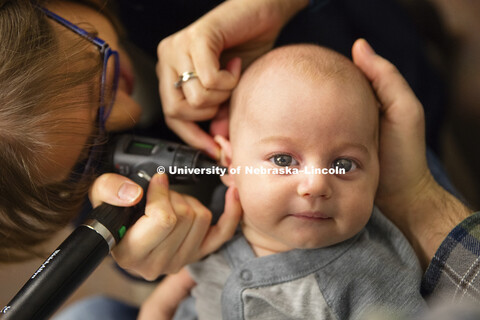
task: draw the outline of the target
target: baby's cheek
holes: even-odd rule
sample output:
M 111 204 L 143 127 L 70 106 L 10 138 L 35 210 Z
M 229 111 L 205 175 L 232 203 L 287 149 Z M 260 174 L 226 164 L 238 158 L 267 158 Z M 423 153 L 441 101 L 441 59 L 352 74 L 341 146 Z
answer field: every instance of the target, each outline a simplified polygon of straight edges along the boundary
M 357 233 L 367 224 L 373 210 L 373 197 L 368 189 L 362 189 L 366 192 L 360 192 L 352 193 L 349 197 L 345 197 L 341 204 L 341 218 L 342 222 L 341 227 L 341 233 L 348 237 L 352 237 Z
M 360 231 L 368 222 L 371 216 L 373 209 L 373 204 L 369 203 L 365 201 L 361 204 L 360 204 L 356 207 L 356 211 L 352 211 L 355 213 L 352 216 L 352 229 L 354 229 L 354 233 L 356 233 Z

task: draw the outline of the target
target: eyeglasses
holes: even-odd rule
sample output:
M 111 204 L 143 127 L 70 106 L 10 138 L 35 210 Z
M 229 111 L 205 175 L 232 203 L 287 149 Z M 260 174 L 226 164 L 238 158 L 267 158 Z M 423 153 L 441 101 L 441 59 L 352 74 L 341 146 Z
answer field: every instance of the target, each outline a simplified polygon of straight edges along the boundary
M 102 131 L 105 129 L 105 123 L 111 111 L 114 102 L 119 80 L 119 56 L 118 52 L 110 48 L 110 46 L 103 40 L 97 37 L 92 36 L 92 34 L 59 16 L 45 8 L 41 7 L 40 9 L 51 19 L 84 38 L 93 44 L 98 48 L 101 57 L 103 61 L 103 69 L 101 77 L 99 108 L 98 112 L 99 122 L 99 126 Z M 107 68 L 112 67 L 111 58 L 113 61 L 113 81 L 111 85 L 107 82 Z
M 103 66 L 100 84 L 98 118 L 99 136 L 103 136 L 105 132 L 105 123 L 109 116 L 114 103 L 118 86 L 120 66 L 119 65 L 119 56 L 118 52 L 114 50 L 103 40 L 94 36 L 90 33 L 43 7 L 38 8 L 45 13 L 47 17 L 51 19 L 75 33 L 95 45 L 99 51 L 101 59 L 103 60 Z M 96 143 L 89 151 L 88 159 L 85 163 L 83 173 L 85 174 L 95 167 L 97 161 L 94 159 L 97 154 L 101 153 Z M 113 79 L 108 79 L 109 72 L 112 67 L 113 69 Z

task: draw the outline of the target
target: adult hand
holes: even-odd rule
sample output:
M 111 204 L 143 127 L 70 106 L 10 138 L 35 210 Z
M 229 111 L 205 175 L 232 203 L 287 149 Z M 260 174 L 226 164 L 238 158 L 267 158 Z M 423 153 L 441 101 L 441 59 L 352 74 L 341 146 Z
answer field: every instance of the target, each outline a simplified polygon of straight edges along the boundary
M 113 257 L 121 267 L 148 280 L 155 280 L 160 274 L 177 272 L 180 268 L 187 264 L 198 260 L 217 249 L 233 235 L 240 220 L 242 210 L 234 188 L 229 188 L 226 195 L 225 211 L 215 226 L 210 226 L 211 214 L 199 201 L 192 197 L 169 190 L 167 176 L 156 174 L 151 181 L 146 195 L 147 199 L 145 213 L 134 225 L 129 228 L 119 245 L 114 248 L 112 252 Z M 142 196 L 142 191 L 140 187 L 125 177 L 115 174 L 104 174 L 95 181 L 90 193 L 90 197 L 93 207 L 97 206 L 104 202 L 119 206 L 132 206 L 139 202 Z
M 360 68 L 371 82 L 374 90 L 380 102 L 381 119 L 380 124 L 380 180 L 375 202 L 386 216 L 390 218 L 403 232 L 414 248 L 423 266 L 427 266 L 441 243 L 452 229 L 470 214 L 469 210 L 458 200 L 437 184 L 429 171 L 426 160 L 425 132 L 423 107 L 405 80 L 391 63 L 376 54 L 365 40 L 361 39 L 356 41 L 352 49 L 354 63 Z
M 206 152 L 214 158 L 219 158 L 219 148 L 210 135 L 202 131 L 195 122 L 213 118 L 217 112 L 219 105 L 229 98 L 239 79 L 242 61 L 245 67 L 257 57 L 271 49 L 281 29 L 292 16 L 308 4 L 308 0 L 230 0 L 223 3 L 186 28 L 163 40 L 158 47 L 158 58 L 157 73 L 160 80 L 160 93 L 167 125 L 187 143 Z M 182 88 L 175 88 L 174 84 L 181 73 L 195 71 L 199 78 L 183 82 Z M 221 54 L 223 61 L 229 61 L 224 70 L 220 61 Z

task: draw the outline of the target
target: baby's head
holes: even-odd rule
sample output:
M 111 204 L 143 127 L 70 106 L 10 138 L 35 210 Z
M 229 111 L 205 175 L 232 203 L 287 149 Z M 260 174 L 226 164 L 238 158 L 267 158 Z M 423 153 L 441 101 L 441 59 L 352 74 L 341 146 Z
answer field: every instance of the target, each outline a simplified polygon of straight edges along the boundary
M 259 255 L 285 251 L 297 248 L 309 249 L 328 246 L 351 238 L 365 226 L 371 214 L 379 175 L 378 150 L 378 108 L 373 92 L 367 80 L 351 61 L 339 54 L 328 49 L 313 45 L 293 45 L 276 49 L 257 60 L 246 71 L 232 97 L 230 113 L 230 141 L 220 140 L 227 164 L 233 168 L 241 167 L 241 174 L 230 174 L 226 181 L 237 186 L 244 213 L 242 228 L 245 236 Z M 300 171 L 286 174 L 262 174 L 246 173 L 247 168 L 281 169 L 286 167 Z M 346 174 L 330 174 L 312 173 L 315 169 L 345 168 Z

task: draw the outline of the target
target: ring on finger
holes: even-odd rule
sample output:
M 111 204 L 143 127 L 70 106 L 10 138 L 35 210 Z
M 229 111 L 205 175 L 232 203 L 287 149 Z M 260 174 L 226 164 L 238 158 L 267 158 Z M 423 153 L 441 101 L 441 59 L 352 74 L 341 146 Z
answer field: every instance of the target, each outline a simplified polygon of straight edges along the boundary
M 198 76 L 195 71 L 188 71 L 190 72 L 185 72 L 180 75 L 179 75 L 178 79 L 174 84 L 175 88 L 180 88 L 183 84 L 184 83 L 191 79 L 198 78 Z

